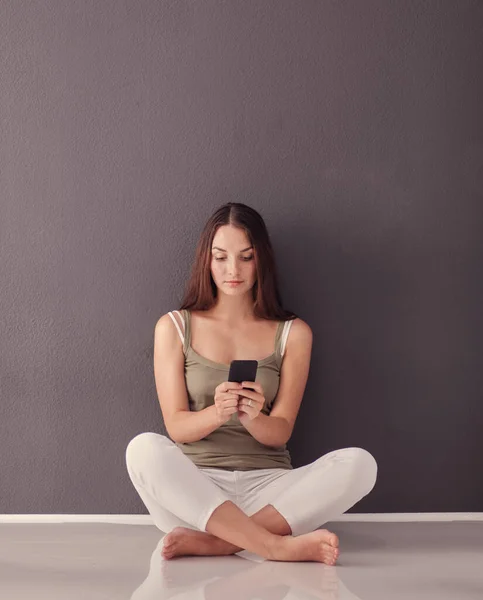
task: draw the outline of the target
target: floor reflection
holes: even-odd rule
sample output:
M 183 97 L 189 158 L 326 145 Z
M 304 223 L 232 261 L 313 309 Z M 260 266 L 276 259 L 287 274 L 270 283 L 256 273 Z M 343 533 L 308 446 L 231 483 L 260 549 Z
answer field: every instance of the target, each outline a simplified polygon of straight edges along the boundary
M 257 560 L 250 560 L 242 556 L 235 555 L 223 557 L 183 557 L 165 560 L 160 556 L 164 535 L 157 544 L 150 558 L 149 571 L 147 577 L 131 595 L 131 600 L 166 600 L 170 598 L 198 600 L 245 600 L 249 598 L 255 598 L 267 600 L 308 600 L 317 598 L 323 600 L 362 600 L 350 591 L 340 579 L 340 571 L 337 567 L 311 562 L 297 563 Z

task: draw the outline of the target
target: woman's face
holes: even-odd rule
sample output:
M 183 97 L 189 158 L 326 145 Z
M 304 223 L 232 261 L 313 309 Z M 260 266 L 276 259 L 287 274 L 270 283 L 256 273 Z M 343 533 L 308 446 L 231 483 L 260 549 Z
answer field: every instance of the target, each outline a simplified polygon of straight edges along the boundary
M 225 225 L 218 228 L 213 240 L 212 247 L 211 273 L 217 287 L 225 293 L 232 295 L 240 295 L 250 290 L 256 281 L 256 270 L 254 252 L 244 230 L 230 225 Z M 227 282 L 235 280 L 242 282 L 237 285 L 231 285 Z

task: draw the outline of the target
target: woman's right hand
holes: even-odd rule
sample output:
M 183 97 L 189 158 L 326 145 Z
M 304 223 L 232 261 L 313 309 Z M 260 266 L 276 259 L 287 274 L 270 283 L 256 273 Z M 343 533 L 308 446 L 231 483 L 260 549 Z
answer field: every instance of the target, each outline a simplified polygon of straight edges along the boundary
M 241 383 L 226 381 L 218 385 L 215 389 L 214 401 L 216 409 L 217 420 L 220 426 L 225 423 L 230 419 L 232 415 L 238 411 L 239 394 L 235 393 L 235 390 L 244 389 Z

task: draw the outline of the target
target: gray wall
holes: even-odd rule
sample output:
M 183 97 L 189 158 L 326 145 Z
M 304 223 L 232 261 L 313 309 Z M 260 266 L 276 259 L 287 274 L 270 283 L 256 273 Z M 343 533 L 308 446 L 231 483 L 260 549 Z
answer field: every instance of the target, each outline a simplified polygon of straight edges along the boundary
M 361 446 L 373 453 L 380 466 L 377 486 L 352 512 L 483 511 L 482 284 L 483 95 L 483 4 L 475 1 L 250 1 L 35 2 L 1 0 L 1 249 L 0 513 L 147 513 L 128 478 L 123 457 L 129 440 L 142 431 L 163 432 L 152 367 L 154 325 L 161 314 L 178 307 L 202 225 L 214 209 L 228 200 L 245 201 L 264 215 L 275 246 L 285 303 L 310 324 L 315 335 L 310 378 L 290 448 L 296 467 L 338 447 Z

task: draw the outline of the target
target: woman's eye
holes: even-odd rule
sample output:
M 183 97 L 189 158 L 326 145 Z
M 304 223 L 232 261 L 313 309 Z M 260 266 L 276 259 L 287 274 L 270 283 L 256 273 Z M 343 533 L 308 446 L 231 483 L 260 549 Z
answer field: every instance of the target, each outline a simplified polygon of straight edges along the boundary
M 242 258 L 242 260 L 247 261 L 252 260 L 253 256 L 252 254 L 251 256 Z M 224 260 L 225 260 L 225 257 L 215 257 L 215 260 L 219 261 Z

